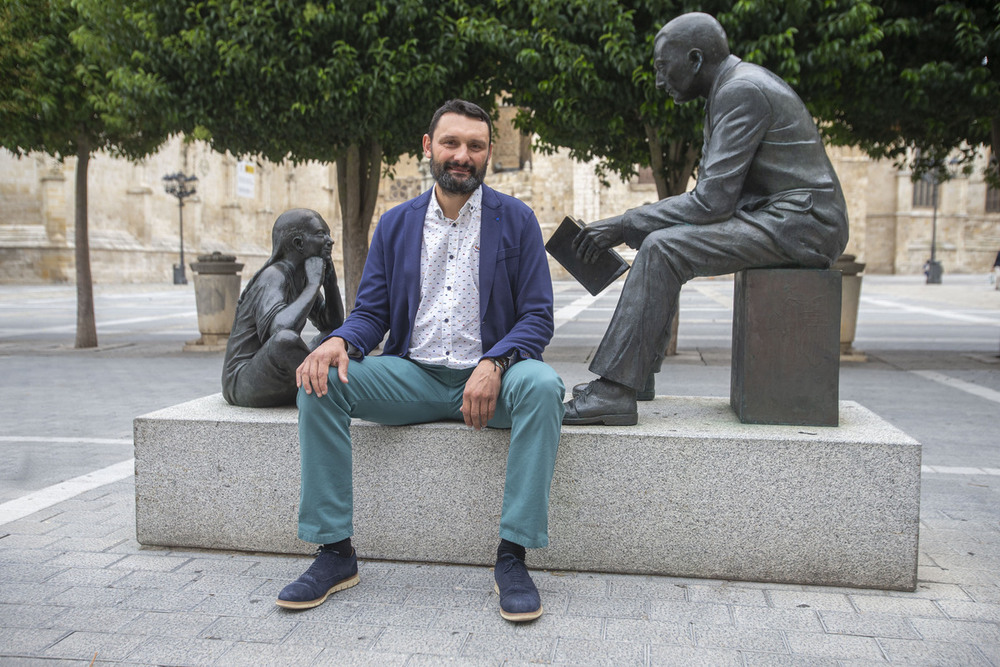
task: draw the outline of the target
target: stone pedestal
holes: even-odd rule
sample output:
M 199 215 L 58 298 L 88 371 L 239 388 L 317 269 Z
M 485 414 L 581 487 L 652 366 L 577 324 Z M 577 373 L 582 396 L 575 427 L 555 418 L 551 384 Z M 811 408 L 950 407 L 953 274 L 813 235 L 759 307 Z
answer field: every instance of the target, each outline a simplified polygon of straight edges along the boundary
M 841 307 L 841 272 L 832 270 L 792 269 L 751 269 L 738 272 L 735 278 L 731 384 L 731 406 L 743 423 L 830 426 L 838 425 L 840 325 Z
M 531 567 L 907 590 L 916 586 L 921 446 L 856 402 L 841 402 L 839 428 L 747 425 L 738 421 L 725 398 L 661 397 L 640 404 L 640 424 L 626 427 L 563 426 L 550 500 L 550 547 L 530 551 Z M 300 466 L 296 408 L 234 408 L 216 394 L 135 419 L 136 501 L 137 539 L 141 544 L 306 554 L 316 547 L 296 539 Z M 391 428 L 357 420 L 352 424 L 356 547 L 361 558 L 491 565 L 495 557 L 510 431 L 489 429 L 477 432 L 455 421 Z

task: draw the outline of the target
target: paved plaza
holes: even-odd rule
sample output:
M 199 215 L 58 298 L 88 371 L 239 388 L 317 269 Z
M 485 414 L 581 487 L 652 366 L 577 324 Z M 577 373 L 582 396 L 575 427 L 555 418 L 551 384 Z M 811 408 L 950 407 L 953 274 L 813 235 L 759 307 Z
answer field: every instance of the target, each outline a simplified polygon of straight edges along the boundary
M 984 277 L 945 274 L 943 285 L 926 285 L 922 276 L 865 276 L 855 346 L 867 359 L 842 362 L 840 398 L 860 403 L 923 444 L 918 589 L 905 592 L 582 572 L 534 571 L 546 613 L 534 624 L 514 625 L 500 619 L 490 568 L 361 560 L 361 583 L 311 611 L 289 612 L 273 605 L 277 592 L 309 564 L 306 558 L 265 554 L 143 547 L 135 539 L 132 421 L 136 416 L 220 391 L 222 352 L 184 352 L 184 344 L 199 337 L 192 285 L 97 285 L 98 349 L 74 350 L 75 290 L 72 286 L 0 286 L 0 644 L 0 665 L 707 665 L 1000 665 L 1000 295 Z M 682 291 L 678 350 L 656 378 L 658 395 L 729 396 L 733 280 L 721 278 L 692 281 Z M 573 282 L 556 282 L 556 335 L 545 356 L 569 386 L 593 377 L 586 367 L 612 313 L 620 282 L 595 299 Z M 657 526 L 635 525 L 634 531 L 655 531 Z M 354 540 L 363 557 L 364 534 Z

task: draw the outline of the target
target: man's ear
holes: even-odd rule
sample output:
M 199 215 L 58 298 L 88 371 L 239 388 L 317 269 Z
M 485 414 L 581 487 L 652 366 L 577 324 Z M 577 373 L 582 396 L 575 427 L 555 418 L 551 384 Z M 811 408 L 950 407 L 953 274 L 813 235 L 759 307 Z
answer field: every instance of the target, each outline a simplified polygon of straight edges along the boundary
M 700 70 L 704 62 L 704 55 L 701 49 L 693 48 L 688 53 L 688 61 L 691 67 L 692 73 L 697 74 Z
M 304 249 L 304 238 L 300 235 L 295 235 L 291 240 L 291 245 L 297 252 L 302 253 Z
M 422 141 L 422 145 L 425 157 L 430 158 L 432 157 L 431 147 L 432 143 L 431 137 L 427 134 L 424 134 Z

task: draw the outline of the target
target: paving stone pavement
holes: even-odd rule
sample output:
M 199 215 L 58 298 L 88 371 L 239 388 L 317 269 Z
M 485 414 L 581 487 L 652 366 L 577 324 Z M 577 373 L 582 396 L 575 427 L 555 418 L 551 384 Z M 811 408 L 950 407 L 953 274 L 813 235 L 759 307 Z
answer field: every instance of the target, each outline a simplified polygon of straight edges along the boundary
M 929 293 L 912 280 L 869 279 L 857 346 L 869 351 L 869 362 L 843 364 L 841 398 L 860 402 L 924 443 L 918 589 L 904 592 L 577 572 L 534 571 L 546 613 L 535 623 L 515 626 L 500 619 L 489 568 L 362 560 L 360 585 L 342 592 L 314 611 L 292 612 L 274 606 L 274 595 L 308 565 L 308 559 L 277 555 L 143 547 L 135 541 L 133 478 L 125 475 L 0 524 L 0 664 L 7 665 L 705 665 L 1000 665 L 1000 455 L 996 435 L 1000 421 L 1000 367 L 995 356 L 1000 330 L 1000 298 L 954 276 L 945 277 L 962 291 Z M 145 331 L 123 314 L 105 328 L 101 350 L 73 351 L 71 326 L 42 319 L 72 300 L 72 288 L 0 288 L 0 420 L 0 515 L 20 500 L 49 493 L 72 476 L 107 468 L 130 458 L 130 421 L 136 415 L 216 391 L 222 355 L 180 354 L 180 343 L 195 337 L 190 293 L 168 288 L 112 287 L 97 290 L 104 313 L 156 300 L 162 311 Z M 682 297 L 680 355 L 664 364 L 672 394 L 728 395 L 728 350 L 718 340 L 732 324 L 723 304 L 732 282 L 700 282 Z M 556 309 L 565 316 L 547 357 L 569 384 L 588 379 L 585 362 L 603 331 L 615 293 L 593 300 L 571 285 L 559 283 Z

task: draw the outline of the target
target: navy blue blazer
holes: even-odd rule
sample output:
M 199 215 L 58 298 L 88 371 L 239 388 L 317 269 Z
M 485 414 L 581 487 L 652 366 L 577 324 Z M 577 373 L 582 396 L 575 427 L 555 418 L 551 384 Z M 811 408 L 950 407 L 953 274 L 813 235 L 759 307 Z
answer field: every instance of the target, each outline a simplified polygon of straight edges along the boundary
M 483 342 L 483 357 L 506 356 L 516 350 L 522 358 L 540 359 L 553 334 L 553 292 L 543 240 L 537 219 L 530 208 L 515 198 L 498 192 L 484 185 L 482 199 L 479 278 L 481 330 Z M 420 298 L 420 261 L 423 226 L 433 189 L 388 211 L 380 219 L 373 236 L 354 307 L 341 327 L 330 335 L 342 337 L 366 355 L 389 334 L 382 351 L 387 355 L 406 356 Z

